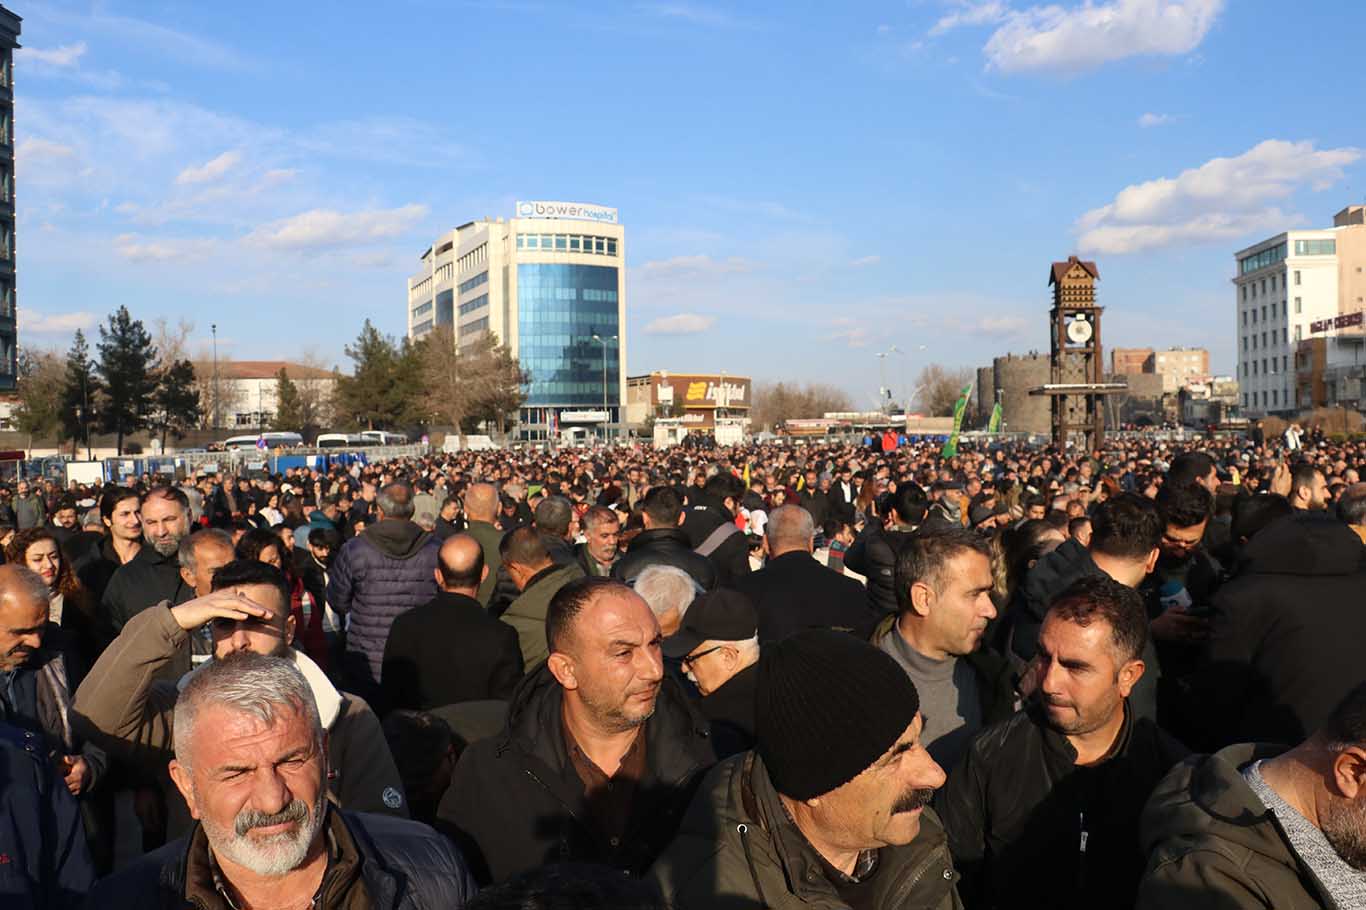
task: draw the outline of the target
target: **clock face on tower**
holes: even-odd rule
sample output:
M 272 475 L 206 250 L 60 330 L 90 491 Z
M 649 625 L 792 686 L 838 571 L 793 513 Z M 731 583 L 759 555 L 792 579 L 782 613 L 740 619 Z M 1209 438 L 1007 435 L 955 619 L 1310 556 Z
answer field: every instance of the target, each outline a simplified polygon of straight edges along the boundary
M 1091 323 L 1085 315 L 1078 315 L 1068 323 L 1066 330 L 1067 337 L 1073 343 L 1079 345 L 1088 343 L 1092 339 L 1093 329 Z

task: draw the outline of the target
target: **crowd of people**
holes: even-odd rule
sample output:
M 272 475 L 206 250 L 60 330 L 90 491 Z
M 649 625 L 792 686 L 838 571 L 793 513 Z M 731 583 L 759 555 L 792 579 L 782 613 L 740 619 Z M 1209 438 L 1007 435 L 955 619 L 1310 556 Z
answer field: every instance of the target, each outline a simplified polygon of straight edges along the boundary
M 0 491 L 0 898 L 6 908 L 196 907 L 205 910 L 304 908 L 973 908 L 1366 908 L 1366 482 L 1366 443 L 1297 435 L 1291 446 L 1232 437 L 1179 442 L 1132 432 L 1090 451 L 1006 442 L 967 443 L 948 459 L 931 443 L 753 443 L 727 448 L 501 449 L 266 474 L 138 478 L 97 487 L 19 480 Z

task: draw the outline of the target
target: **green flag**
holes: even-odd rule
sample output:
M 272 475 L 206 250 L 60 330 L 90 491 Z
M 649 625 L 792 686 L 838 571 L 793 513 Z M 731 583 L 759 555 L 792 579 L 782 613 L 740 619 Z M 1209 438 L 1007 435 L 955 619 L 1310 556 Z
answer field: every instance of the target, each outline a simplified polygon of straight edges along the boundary
M 958 440 L 961 429 L 964 414 L 972 388 L 972 383 L 962 388 L 962 391 L 954 409 L 954 419 L 952 433 L 941 450 L 941 457 L 946 459 L 954 457 L 957 453 Z
M 1001 405 L 998 401 L 994 406 L 987 429 L 988 433 L 996 433 L 1000 431 L 1002 419 L 1002 410 Z

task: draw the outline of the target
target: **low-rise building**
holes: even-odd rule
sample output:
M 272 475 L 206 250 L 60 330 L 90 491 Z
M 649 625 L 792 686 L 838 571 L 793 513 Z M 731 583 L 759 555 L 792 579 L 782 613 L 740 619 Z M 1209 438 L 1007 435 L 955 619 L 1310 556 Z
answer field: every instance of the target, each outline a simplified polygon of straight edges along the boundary
M 628 377 L 626 416 L 628 426 L 639 431 L 650 418 L 676 418 L 689 430 L 714 431 L 718 420 L 733 419 L 748 425 L 752 394 L 751 378 L 723 373 L 713 374 L 691 374 L 657 371 L 646 375 Z
M 217 364 L 217 379 L 215 383 L 215 365 L 210 362 L 194 364 L 200 393 L 200 406 L 206 425 L 231 430 L 252 430 L 271 426 L 278 408 L 279 373 L 282 369 L 304 398 L 316 407 L 320 427 L 331 421 L 331 404 L 336 378 L 334 373 L 312 366 L 284 361 L 224 360 Z M 298 432 L 304 428 L 290 428 Z

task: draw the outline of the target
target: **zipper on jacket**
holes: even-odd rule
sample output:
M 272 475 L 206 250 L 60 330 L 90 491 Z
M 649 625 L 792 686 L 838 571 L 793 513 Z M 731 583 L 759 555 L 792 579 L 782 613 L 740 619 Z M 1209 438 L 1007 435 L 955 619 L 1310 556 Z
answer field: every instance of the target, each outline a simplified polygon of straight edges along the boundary
M 761 908 L 768 909 L 769 905 L 766 899 L 753 858 L 752 851 L 748 835 L 749 829 L 747 824 L 742 823 L 737 825 L 737 831 L 740 836 L 745 856 L 751 876 L 756 888 L 757 895 Z
M 1088 832 L 1086 825 L 1085 814 L 1083 810 L 1079 815 L 1079 837 L 1077 882 L 1078 894 L 1083 893 L 1086 887 Z

